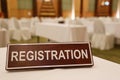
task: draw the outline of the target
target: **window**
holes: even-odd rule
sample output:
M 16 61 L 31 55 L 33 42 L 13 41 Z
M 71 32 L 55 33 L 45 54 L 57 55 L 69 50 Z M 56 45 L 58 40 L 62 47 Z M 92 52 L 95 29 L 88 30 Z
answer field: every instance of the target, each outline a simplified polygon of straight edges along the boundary
M 32 9 L 32 0 L 18 0 L 18 9 L 27 9 L 28 10 Z
M 62 0 L 62 6 L 63 10 L 71 10 L 72 8 L 72 0 Z

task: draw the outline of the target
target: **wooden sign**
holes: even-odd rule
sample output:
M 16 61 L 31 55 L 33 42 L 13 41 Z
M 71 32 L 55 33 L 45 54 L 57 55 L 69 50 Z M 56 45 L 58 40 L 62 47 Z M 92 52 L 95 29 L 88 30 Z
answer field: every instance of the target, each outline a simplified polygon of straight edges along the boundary
M 93 64 L 93 58 L 91 52 L 91 48 L 89 43 L 58 43 L 45 43 L 43 44 L 9 44 L 8 47 L 7 55 L 6 66 L 6 70 L 22 69 L 39 68 L 51 68 L 64 67 L 68 67 L 85 66 L 92 66 Z

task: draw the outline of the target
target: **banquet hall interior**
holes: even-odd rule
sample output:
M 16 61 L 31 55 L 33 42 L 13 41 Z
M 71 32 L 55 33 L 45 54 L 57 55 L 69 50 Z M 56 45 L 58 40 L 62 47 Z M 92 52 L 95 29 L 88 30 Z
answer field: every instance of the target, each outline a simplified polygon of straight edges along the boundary
M 92 52 L 93 55 L 96 56 L 103 58 L 116 63 L 120 64 L 120 0 L 0 0 L 0 48 L 8 47 L 7 46 L 7 44 L 17 44 L 44 43 L 49 43 L 70 42 L 82 42 L 80 43 L 88 42 L 91 44 Z

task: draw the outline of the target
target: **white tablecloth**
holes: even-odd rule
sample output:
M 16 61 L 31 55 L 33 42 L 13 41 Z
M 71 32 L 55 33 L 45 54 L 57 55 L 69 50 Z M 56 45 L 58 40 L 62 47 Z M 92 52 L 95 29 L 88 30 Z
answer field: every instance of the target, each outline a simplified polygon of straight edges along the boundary
M 39 36 L 47 38 L 57 42 L 67 42 L 82 41 L 87 41 L 87 31 L 85 26 L 81 25 L 68 25 L 64 24 L 50 23 L 37 23 L 36 26 L 36 35 Z
M 85 68 L 81 67 L 83 68 L 73 68 L 65 69 L 59 68 L 55 69 L 41 70 L 40 69 L 38 70 L 23 71 L 15 72 L 9 72 L 5 70 L 6 54 L 7 49 L 5 48 L 0 48 L 0 80 L 66 80 L 64 79 L 71 80 L 120 80 L 120 65 L 103 59 L 96 57 L 92 58 L 94 59 L 94 65 L 93 67 Z

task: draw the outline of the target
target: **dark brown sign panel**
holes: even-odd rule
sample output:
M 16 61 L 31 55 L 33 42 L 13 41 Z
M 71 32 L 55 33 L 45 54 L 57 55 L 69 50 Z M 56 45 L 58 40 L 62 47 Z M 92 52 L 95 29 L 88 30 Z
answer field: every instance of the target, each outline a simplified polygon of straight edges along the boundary
M 93 60 L 91 52 L 90 44 L 88 43 L 66 43 L 68 44 L 64 43 L 45 43 L 47 44 L 43 43 L 45 44 L 9 44 L 8 47 L 7 55 L 6 68 L 7 70 L 22 69 L 39 68 L 45 68 L 66 67 L 83 66 L 92 66 L 93 64 Z

